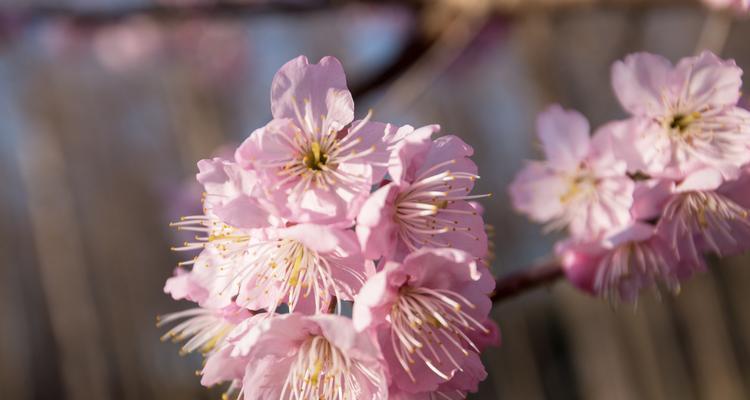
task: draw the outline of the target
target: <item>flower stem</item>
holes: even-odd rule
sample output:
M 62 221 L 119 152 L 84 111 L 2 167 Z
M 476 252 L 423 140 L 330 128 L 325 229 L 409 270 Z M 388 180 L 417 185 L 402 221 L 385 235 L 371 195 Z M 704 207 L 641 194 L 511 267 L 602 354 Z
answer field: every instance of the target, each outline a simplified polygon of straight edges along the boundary
M 564 272 L 558 260 L 551 261 L 520 270 L 509 274 L 503 277 L 497 278 L 495 290 L 491 296 L 492 302 L 497 303 L 542 286 L 550 285 L 564 276 Z

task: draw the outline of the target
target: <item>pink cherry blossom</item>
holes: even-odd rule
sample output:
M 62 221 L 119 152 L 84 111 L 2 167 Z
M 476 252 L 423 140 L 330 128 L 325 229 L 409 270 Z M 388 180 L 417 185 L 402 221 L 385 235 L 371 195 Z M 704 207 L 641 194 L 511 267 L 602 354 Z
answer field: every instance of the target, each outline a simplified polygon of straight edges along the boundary
M 674 66 L 663 57 L 646 53 L 633 54 L 614 64 L 612 70 L 612 82 L 617 96 L 623 107 L 635 117 L 649 122 L 637 132 L 640 139 L 646 141 L 646 146 L 635 143 L 635 147 L 650 147 L 649 152 L 661 153 L 660 163 L 651 165 L 652 169 L 673 169 L 679 173 L 685 173 L 695 168 L 696 163 L 710 165 L 721 170 L 724 175 L 730 176 L 736 173 L 738 168 L 750 160 L 748 145 L 750 138 L 750 112 L 736 106 L 740 96 L 742 70 L 731 60 L 724 61 L 707 51 L 698 56 L 685 58 Z
M 208 296 L 208 290 L 203 286 L 201 281 L 196 279 L 195 275 L 191 271 L 187 270 L 182 267 L 177 267 L 172 277 L 168 278 L 164 288 L 164 293 L 171 294 L 174 300 L 180 300 L 185 299 L 197 303 L 202 303 Z
M 369 115 L 363 120 L 352 123 L 354 112 L 352 97 L 346 86 L 346 79 L 341 64 L 334 57 L 325 57 L 317 64 L 309 64 L 307 58 L 301 56 L 284 65 L 274 77 L 271 93 L 271 106 L 274 119 L 264 127 L 257 130 L 237 149 L 236 158 L 243 167 L 258 171 L 267 197 L 280 206 L 283 217 L 299 222 L 323 222 L 352 220 L 370 191 L 371 185 L 380 181 L 385 172 L 387 153 L 384 140 L 386 125 L 369 121 Z
M 478 356 L 480 349 L 472 339 L 479 331 L 489 335 L 491 331 L 483 324 L 492 305 L 488 296 L 494 286 L 494 281 L 485 269 L 480 269 L 470 254 L 454 249 L 434 249 L 424 248 L 414 252 L 405 258 L 403 262 L 386 262 L 384 269 L 369 279 L 355 300 L 353 317 L 355 326 L 358 330 L 374 330 L 388 364 L 393 385 L 400 391 L 415 393 L 438 390 L 439 386 L 454 378 L 459 371 L 482 371 L 472 374 L 474 378 L 483 379 L 484 370 Z
M 353 103 L 340 62 L 328 56 L 312 66 L 303 56 L 287 63 L 275 76 L 271 91 L 273 120 L 255 132 L 236 150 L 233 161 L 220 157 L 199 161 L 197 179 L 203 187 L 203 214 L 183 217 L 171 226 L 196 236 L 173 250 L 194 252 L 193 258 L 180 262 L 163 289 L 175 299 L 193 301 L 199 307 L 163 316 L 158 325 L 176 323 L 163 337 L 184 340 L 183 352 L 200 350 L 206 358 L 200 377 L 202 385 L 229 384 L 224 396 L 247 399 L 463 399 L 487 376 L 478 354 L 487 347 L 499 344 L 499 329 L 488 316 L 494 281 L 486 265 L 487 241 L 481 207 L 470 193 L 477 178 L 477 166 L 469 159 L 474 150 L 455 136 L 431 138 L 439 128 L 436 124 L 417 129 L 364 120 L 354 121 Z M 344 301 L 354 301 L 354 318 L 341 317 Z M 383 267 L 377 274 L 374 261 Z
M 596 237 L 606 231 L 629 223 L 634 184 L 626 174 L 627 165 L 624 161 L 616 159 L 613 153 L 606 150 L 609 143 L 606 132 L 598 132 L 592 141 L 589 136 L 589 124 L 583 116 L 574 111 L 567 111 L 556 105 L 551 107 L 541 114 L 537 122 L 537 129 L 547 161 L 531 161 L 517 176 L 509 188 L 514 207 L 535 221 L 547 223 L 550 228 L 568 227 L 572 235 L 583 237 Z
M 276 316 L 261 322 L 231 338 L 223 353 L 227 359 L 242 360 L 222 378 L 233 379 L 238 371 L 236 366 L 245 364 L 245 368 L 242 372 L 240 392 L 246 400 L 308 399 L 366 399 L 383 400 L 388 398 L 384 365 L 377 347 L 369 335 L 356 332 L 349 318 L 331 315 L 304 316 L 296 313 Z M 211 369 L 217 366 L 209 361 L 205 367 Z M 247 342 L 239 347 L 231 347 L 243 341 Z M 203 383 L 215 383 L 213 378 Z
M 656 287 L 663 287 L 672 292 L 677 292 L 680 287 L 680 281 L 686 278 L 693 272 L 704 269 L 703 263 L 693 260 L 678 260 L 668 243 L 658 235 L 654 226 L 637 222 L 622 229 L 612 232 L 602 240 L 591 242 L 581 242 L 569 241 L 557 246 L 567 278 L 580 289 L 608 299 L 613 302 L 635 302 L 639 293 L 645 288 Z
M 423 247 L 449 247 L 464 250 L 479 258 L 485 256 L 487 251 L 487 238 L 482 217 L 468 201 L 481 196 L 468 195 L 478 177 L 476 165 L 468 158 L 474 151 L 456 136 L 444 136 L 433 141 L 430 136 L 440 128 L 434 125 L 418 129 L 405 136 L 394 148 L 389 165 L 389 174 L 393 180 L 373 193 L 365 203 L 357 219 L 356 231 L 366 257 L 376 259 L 384 255 L 390 259 L 401 259 L 410 252 Z
M 724 181 L 719 171 L 706 168 L 691 174 L 674 187 L 672 197 L 666 206 L 663 217 L 659 223 L 674 248 L 679 251 L 681 257 L 699 258 L 703 252 L 711 251 L 721 255 L 734 254 L 747 249 L 750 238 L 750 211 L 747 207 L 746 186 L 748 180 L 733 181 L 724 186 Z
M 259 179 L 255 171 L 248 171 L 241 168 L 234 162 L 218 158 L 208 160 L 201 160 L 198 164 L 199 172 L 195 178 L 204 186 L 204 213 L 219 220 L 224 224 L 242 228 L 252 228 L 265 227 L 270 224 L 279 223 L 279 219 L 274 215 L 278 213 L 272 203 L 263 198 L 259 183 Z
M 200 372 L 202 385 L 209 387 L 226 382 L 231 382 L 225 393 L 229 398 L 237 399 L 242 388 L 242 381 L 248 365 L 252 360 L 248 355 L 248 349 L 255 345 L 260 331 L 257 327 L 264 321 L 268 319 L 269 315 L 264 313 L 257 313 L 236 324 L 216 349 L 206 356 L 204 367 Z
M 481 363 L 472 360 L 472 362 L 465 364 L 462 370 L 458 370 L 453 377 L 448 381 L 440 384 L 435 391 L 431 391 L 416 393 L 411 393 L 403 391 L 394 385 L 389 388 L 389 399 L 418 400 L 422 399 L 427 400 L 461 400 L 465 399 L 468 393 L 478 392 L 478 384 L 486 378 L 487 374 Z M 483 325 L 487 330 L 480 330 L 473 332 L 470 338 L 481 352 L 489 346 L 500 346 L 500 335 L 499 328 L 495 322 L 488 318 Z M 476 355 L 469 355 L 473 358 Z
M 193 270 L 199 279 L 207 283 L 209 295 L 202 305 L 217 307 L 227 304 L 236 296 L 236 303 L 253 310 L 265 309 L 272 313 L 279 305 L 287 304 L 290 311 L 300 311 L 310 313 L 326 310 L 334 297 L 336 301 L 351 300 L 366 278 L 368 265 L 362 257 L 353 231 L 331 226 L 299 224 L 287 228 L 254 230 L 241 237 L 236 232 L 233 236 L 216 239 L 220 243 L 203 251 L 219 250 L 220 254 L 206 259 L 206 263 L 197 262 Z

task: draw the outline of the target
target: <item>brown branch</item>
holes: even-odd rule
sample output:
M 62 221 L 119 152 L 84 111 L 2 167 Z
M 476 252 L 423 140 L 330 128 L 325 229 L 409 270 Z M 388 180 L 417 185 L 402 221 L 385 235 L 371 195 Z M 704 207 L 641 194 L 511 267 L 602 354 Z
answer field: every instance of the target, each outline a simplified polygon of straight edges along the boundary
M 549 262 L 514 272 L 504 277 L 497 278 L 495 290 L 491 297 L 492 301 L 496 303 L 542 286 L 550 285 L 564 276 L 563 268 L 557 260 L 554 260 Z
M 414 29 L 399 52 L 388 65 L 381 70 L 370 77 L 363 81 L 354 83 L 351 87 L 352 96 L 356 99 L 364 96 L 368 93 L 391 82 L 408 70 L 421 59 L 424 54 L 432 47 L 437 38 L 429 36 L 419 29 Z
M 440 38 L 440 32 L 428 29 L 428 17 L 426 8 L 415 6 L 412 9 L 415 21 L 411 25 L 411 30 L 408 35 L 398 54 L 385 66 L 378 72 L 363 81 L 354 83 L 351 87 L 352 94 L 355 99 L 366 96 L 370 92 L 394 81 L 412 69 L 436 44 Z

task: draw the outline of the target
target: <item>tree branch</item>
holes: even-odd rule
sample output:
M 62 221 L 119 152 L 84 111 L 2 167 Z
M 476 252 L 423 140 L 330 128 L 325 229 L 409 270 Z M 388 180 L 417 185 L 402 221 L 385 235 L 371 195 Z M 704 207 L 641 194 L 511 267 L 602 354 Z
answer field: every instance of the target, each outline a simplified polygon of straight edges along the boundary
M 355 99 L 362 97 L 373 90 L 393 81 L 405 71 L 409 70 L 433 46 L 437 38 L 429 36 L 419 29 L 415 28 L 414 29 L 402 47 L 399 53 L 394 57 L 392 61 L 381 70 L 365 80 L 361 82 L 355 82 L 350 89 L 352 94 Z
M 514 272 L 504 277 L 497 278 L 495 290 L 491 297 L 492 301 L 496 303 L 542 286 L 550 285 L 564 276 L 563 268 L 557 260 L 553 260 L 542 264 Z

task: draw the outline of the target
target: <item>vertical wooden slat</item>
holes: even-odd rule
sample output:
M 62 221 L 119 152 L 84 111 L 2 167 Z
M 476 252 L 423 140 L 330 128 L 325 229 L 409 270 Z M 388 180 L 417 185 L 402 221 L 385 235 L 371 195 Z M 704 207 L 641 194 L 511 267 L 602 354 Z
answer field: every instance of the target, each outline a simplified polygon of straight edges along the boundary
M 582 398 L 594 400 L 606 398 L 615 400 L 620 399 L 624 400 L 642 398 L 641 388 L 637 386 L 628 366 L 628 361 L 617 324 L 617 317 L 605 303 L 576 292 L 569 285 L 556 296 L 560 304 L 566 330 L 570 332 L 571 344 L 577 373 L 580 379 L 581 392 Z
M 673 323 L 669 313 L 673 312 L 664 301 L 648 297 L 639 302 L 636 318 L 639 322 L 635 333 L 640 339 L 639 351 L 640 356 L 632 361 L 633 365 L 645 379 L 651 380 L 653 385 L 658 386 L 657 393 L 667 399 L 679 398 L 685 400 L 697 398 L 687 365 L 686 355 L 682 352 L 676 338 L 679 333 Z M 630 324 L 629 320 L 625 319 L 622 324 Z
M 714 278 L 709 274 L 705 274 L 694 279 L 684 287 L 682 293 L 675 301 L 676 308 L 684 327 L 688 342 L 692 363 L 695 370 L 700 398 L 713 399 L 739 400 L 747 398 L 742 384 L 742 380 L 727 329 L 727 324 L 724 310 L 718 300 Z
M 23 232 L 14 232 L 18 227 L 17 219 L 23 214 L 23 193 L 18 188 L 19 178 L 16 160 L 14 155 L 17 150 L 17 139 L 19 135 L 18 116 L 13 107 L 14 98 L 11 94 L 10 85 L 7 80 L 11 67 L 7 62 L 0 62 L 0 118 L 3 122 L 2 131 L 0 135 L 0 187 L 17 189 L 0 191 L 0 398 L 29 399 L 32 395 L 30 388 L 33 379 L 31 365 L 31 342 L 26 328 L 27 324 L 23 314 L 24 309 L 23 296 L 19 289 L 22 285 L 21 269 L 28 266 L 21 263 L 18 256 L 19 249 L 14 247 L 15 243 L 11 239 L 15 236 L 23 236 Z
M 26 130 L 17 155 L 29 204 L 30 220 L 41 276 L 41 281 L 51 315 L 53 331 L 61 352 L 61 363 L 67 396 L 71 399 L 109 398 L 111 393 L 108 386 L 109 375 L 101 342 L 99 321 L 94 306 L 89 277 L 85 267 L 79 227 L 72 202 L 72 195 L 67 184 L 66 165 L 52 127 L 29 115 L 28 119 L 37 122 Z
M 200 388 L 193 372 L 201 363 L 176 357 L 178 346 L 159 343 L 160 332 L 153 325 L 155 315 L 173 309 L 186 307 L 170 301 L 160 288 L 175 264 L 164 235 L 166 228 L 162 214 L 165 209 L 159 201 L 160 183 L 174 173 L 175 155 L 170 140 L 164 140 L 168 131 L 130 132 L 122 130 L 131 122 L 126 118 L 139 118 L 144 108 L 133 108 L 128 102 L 141 96 L 159 98 L 161 93 L 149 89 L 149 85 L 132 85 L 122 98 L 114 94 L 123 94 L 121 87 L 105 80 L 78 87 L 80 101 L 72 105 L 60 98 L 54 101 L 55 107 L 64 110 L 66 117 L 63 139 L 70 159 L 80 160 L 74 184 L 79 209 L 86 210 L 80 221 L 97 283 L 96 295 L 102 305 L 102 319 L 109 336 L 113 364 L 118 372 L 118 398 L 135 400 L 145 398 L 204 398 L 209 394 Z M 56 83 L 63 91 L 73 90 L 73 82 L 84 77 L 68 70 Z M 142 121 L 141 130 L 163 123 L 164 114 L 157 113 Z M 86 118 L 86 113 L 96 106 L 106 112 Z M 149 139 L 141 146 L 133 138 L 138 134 Z M 165 362 L 163 355 L 169 353 L 171 362 Z M 167 370 L 158 368 L 166 365 Z M 158 101 L 152 104 L 159 107 Z
M 748 301 L 748 288 L 750 285 L 750 256 L 746 254 L 745 255 L 731 258 L 722 262 L 719 268 L 723 268 L 722 273 L 724 282 L 723 289 L 727 291 L 726 295 L 730 305 L 730 310 L 733 322 L 734 335 L 738 340 L 737 356 L 740 363 L 742 381 L 745 383 L 745 391 L 750 390 L 750 314 L 747 310 L 746 306 Z M 750 397 L 750 392 L 746 394 Z
M 499 398 L 521 398 L 531 400 L 544 399 L 544 387 L 540 372 L 533 353 L 533 344 L 529 330 L 528 318 L 529 320 L 532 307 L 526 307 L 522 304 L 515 302 L 498 308 L 494 313 L 500 326 L 502 341 L 501 348 L 489 350 L 490 362 L 487 367 Z

